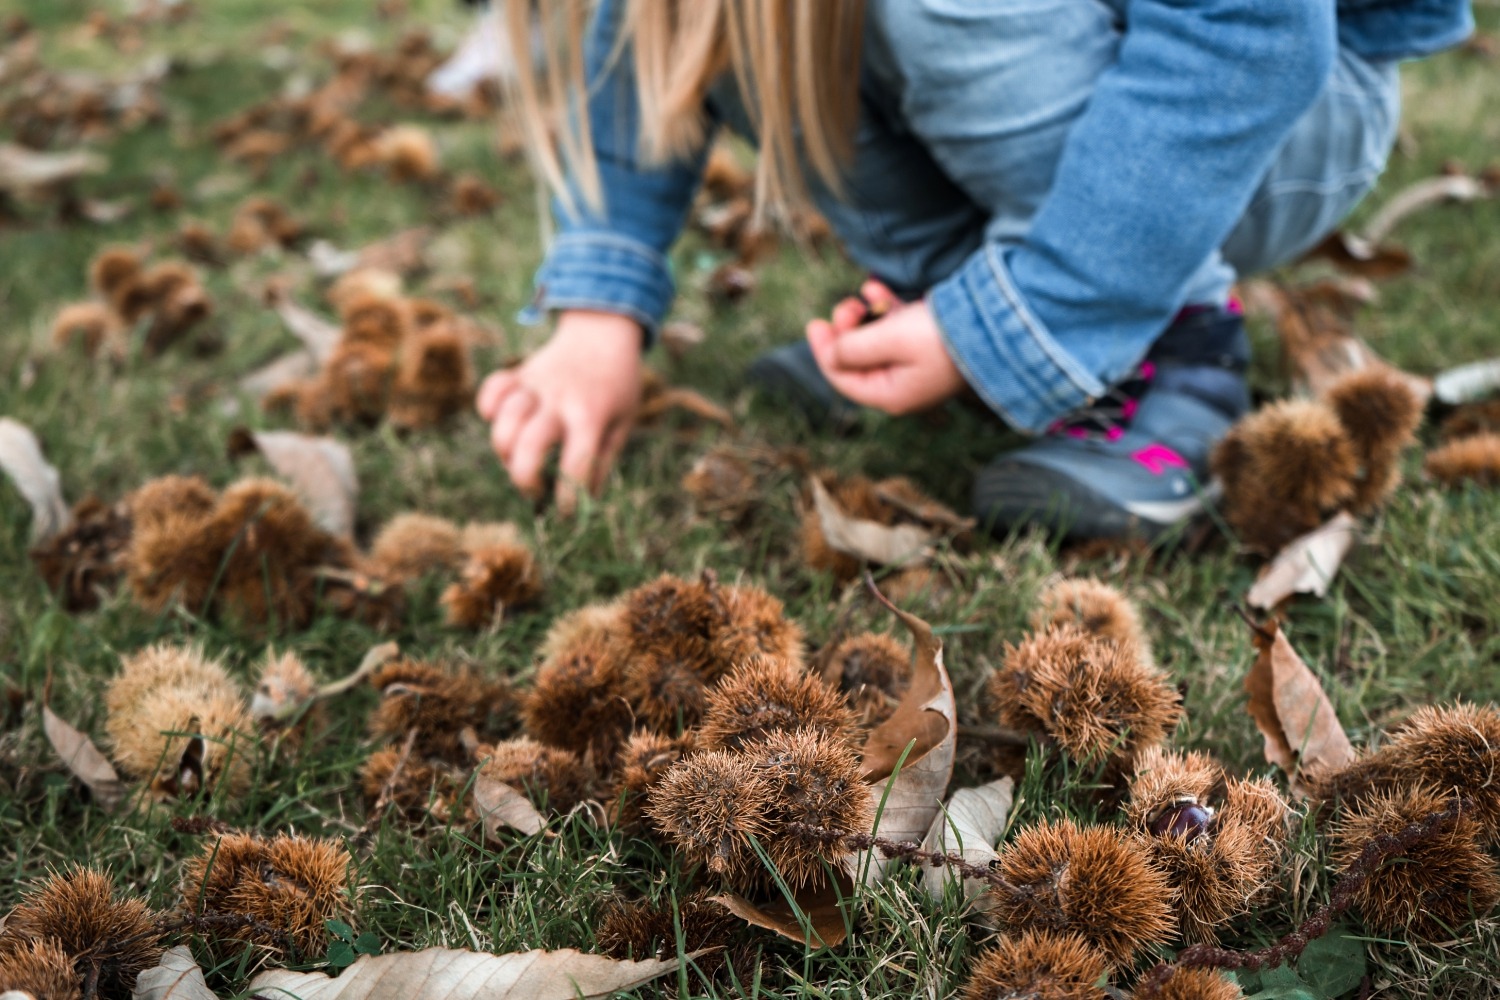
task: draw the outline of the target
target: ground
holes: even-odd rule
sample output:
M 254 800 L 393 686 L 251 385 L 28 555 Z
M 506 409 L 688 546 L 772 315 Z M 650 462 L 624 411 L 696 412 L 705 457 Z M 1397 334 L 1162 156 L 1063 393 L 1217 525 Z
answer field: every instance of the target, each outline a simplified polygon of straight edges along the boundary
M 254 190 L 275 194 L 338 246 L 356 246 L 425 220 L 437 196 L 370 175 L 343 175 L 316 151 L 286 156 L 230 194 L 193 194 L 204 177 L 248 172 L 222 163 L 205 133 L 213 121 L 278 91 L 290 73 L 324 72 L 314 42 L 355 30 L 382 44 L 418 22 L 451 45 L 465 22 L 447 3 L 413 3 L 403 19 L 384 20 L 355 0 L 281 6 L 216 0 L 180 26 L 149 29 L 141 52 L 120 52 L 78 30 L 93 3 L 59 0 L 22 7 L 42 32 L 49 64 L 117 71 L 161 51 L 182 61 L 164 88 L 168 119 L 99 144 L 111 167 L 85 193 L 138 200 L 162 178 L 190 196 L 180 213 L 140 209 L 114 225 L 60 224 L 36 213 L 0 234 L 0 412 L 33 426 L 71 496 L 116 497 L 153 475 L 192 472 L 222 486 L 240 474 L 223 449 L 233 424 L 211 393 L 290 345 L 275 315 L 250 298 L 236 270 L 208 272 L 215 352 L 176 349 L 155 360 L 134 354 L 119 368 L 48 350 L 47 327 L 59 306 L 84 296 L 86 263 L 102 245 L 163 238 L 187 215 L 223 228 L 237 200 Z M 719 432 L 658 430 L 638 435 L 603 494 L 568 521 L 521 498 L 491 456 L 481 421 L 467 413 L 443 429 L 402 436 L 387 430 L 346 435 L 358 464 L 362 534 L 401 510 L 516 520 L 537 546 L 548 583 L 543 605 L 478 635 L 444 627 L 435 587 L 417 591 L 396 639 L 406 650 L 525 680 L 538 641 L 555 615 L 669 572 L 753 581 L 781 597 L 815 642 L 828 638 L 840 605 L 835 586 L 798 560 L 796 482 L 788 476 L 763 496 L 753 532 L 695 516 L 678 480 Z M 1286 630 L 1323 682 L 1356 744 L 1424 702 L 1500 699 L 1500 492 L 1442 491 L 1422 480 L 1416 455 L 1390 507 L 1361 524 L 1359 545 L 1327 597 L 1293 605 Z M 174 901 L 177 864 L 193 843 L 170 828 L 171 809 L 108 816 L 84 803 L 42 740 L 34 703 L 49 684 L 52 708 L 88 731 L 102 733 L 101 689 L 123 654 L 158 639 L 200 642 L 242 676 L 269 640 L 183 613 L 145 615 L 120 593 L 90 615 L 65 614 L 29 566 L 27 509 L 14 491 L 0 487 L 0 659 L 5 679 L 35 699 L 0 739 L 0 911 L 33 879 L 74 860 L 101 864 L 160 906 Z M 916 603 L 944 636 L 964 724 L 986 724 L 982 680 L 1018 636 L 1038 589 L 1058 572 L 1094 573 L 1127 590 L 1144 608 L 1161 662 L 1181 683 L 1187 711 L 1175 744 L 1210 751 L 1243 772 L 1268 773 L 1241 683 L 1254 650 L 1234 607 L 1257 569 L 1222 530 L 1198 552 L 1087 559 L 1028 534 L 941 556 L 942 593 Z M 612 892 L 657 892 L 686 883 L 675 861 L 577 822 L 556 839 L 483 848 L 474 828 L 432 826 L 419 836 L 395 820 L 379 823 L 355 851 L 364 895 L 354 922 L 389 950 L 441 945 L 499 951 L 536 947 L 593 948 L 597 917 Z M 739 401 L 738 371 L 757 351 L 792 338 L 858 276 L 836 253 L 784 249 L 760 271 L 759 289 L 738 306 L 711 305 L 702 289 L 718 257 L 695 236 L 675 253 L 680 316 L 703 326 L 713 347 L 650 361 L 670 379 L 736 406 L 746 439 L 806 447 L 816 462 L 847 472 L 912 475 L 939 497 L 962 507 L 972 471 L 1013 439 L 988 420 L 960 413 L 941 429 L 924 422 L 871 419 L 861 435 L 840 441 L 812 435 L 781 414 Z M 1380 285 L 1378 303 L 1359 314 L 1359 330 L 1384 357 L 1421 375 L 1500 352 L 1500 200 L 1418 214 L 1396 234 L 1417 261 L 1413 272 Z M 943 996 L 960 984 L 986 933 L 962 921 L 957 903 L 929 904 L 911 873 L 859 899 L 852 943 L 818 954 L 764 936 L 765 996 Z M 494 216 L 449 225 L 451 247 L 483 298 L 476 314 L 507 332 L 482 358 L 487 364 L 536 344 L 540 334 L 515 322 L 540 254 L 533 189 L 523 163 L 494 154 L 488 124 L 431 122 L 449 168 L 478 170 L 506 195 Z M 1500 62 L 1465 49 L 1405 69 L 1405 128 L 1388 172 L 1355 221 L 1402 187 L 1455 161 L 1476 169 L 1500 159 Z M 246 829 L 352 836 L 367 821 L 353 778 L 368 746 L 363 720 L 374 696 L 361 691 L 338 702 L 329 736 L 295 764 L 267 767 L 244 798 L 180 806 Z M 1369 939 L 1369 978 L 1392 995 L 1488 996 L 1500 974 L 1500 938 L 1492 921 L 1453 943 L 1420 946 Z M 346 673 L 381 634 L 329 617 L 273 639 L 328 677 Z M 1273 939 L 1329 889 L 1310 856 L 1287 871 L 1292 903 L 1243 925 L 1241 943 Z M 1257 322 L 1255 387 L 1268 397 L 1286 392 L 1273 331 Z M 1029 781 L 1016 816 L 1021 823 L 1078 807 L 1077 788 L 1054 795 Z M 993 773 L 984 745 L 960 744 L 958 783 Z M 886 617 L 870 601 L 855 601 L 855 621 L 885 627 Z M 243 972 L 232 965 L 211 970 L 216 985 L 243 987 Z M 1500 10 L 1490 2 L 1477 10 L 1483 30 L 1500 32 Z

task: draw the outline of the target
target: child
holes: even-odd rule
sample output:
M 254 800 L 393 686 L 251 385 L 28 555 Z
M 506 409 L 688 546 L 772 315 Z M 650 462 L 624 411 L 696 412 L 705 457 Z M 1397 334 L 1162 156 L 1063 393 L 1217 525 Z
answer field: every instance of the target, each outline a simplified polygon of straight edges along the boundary
M 1245 410 L 1248 343 L 1230 288 L 1237 277 L 1289 261 L 1319 242 L 1375 183 L 1398 130 L 1397 62 L 1459 43 L 1473 28 L 1467 0 L 601 0 L 588 16 L 583 0 L 508 0 L 511 38 L 528 38 L 528 17 L 539 17 L 549 40 L 545 73 L 558 105 L 587 92 L 587 114 L 549 140 L 524 45 L 519 101 L 531 124 L 536 165 L 558 194 L 558 233 L 538 274 L 535 309 L 558 314 L 552 340 L 516 370 L 491 374 L 476 400 L 496 451 L 520 489 L 537 492 L 545 456 L 560 443 L 560 501 L 601 483 L 625 439 L 640 390 L 640 351 L 650 344 L 674 294 L 664 254 L 682 230 L 715 127 L 726 126 L 758 142 L 757 200 L 774 213 L 810 199 L 873 280 L 825 320 L 808 322 L 805 341 L 761 357 L 750 376 L 825 420 L 860 404 L 898 415 L 936 406 L 968 387 L 1011 426 L 1038 439 L 996 459 L 976 477 L 974 514 L 1000 532 L 1031 521 L 1077 537 L 1158 536 L 1201 509 L 1209 449 Z M 870 323 L 865 302 L 890 308 Z

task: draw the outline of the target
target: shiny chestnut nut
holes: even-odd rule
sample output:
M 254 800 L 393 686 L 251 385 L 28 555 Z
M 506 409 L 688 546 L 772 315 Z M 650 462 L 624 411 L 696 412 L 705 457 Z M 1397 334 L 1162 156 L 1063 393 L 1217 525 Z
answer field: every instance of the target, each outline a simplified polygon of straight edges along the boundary
M 1192 799 L 1186 799 L 1174 803 L 1160 812 L 1148 825 L 1153 836 L 1165 838 L 1181 837 L 1190 842 L 1210 832 L 1214 819 L 1214 810 Z

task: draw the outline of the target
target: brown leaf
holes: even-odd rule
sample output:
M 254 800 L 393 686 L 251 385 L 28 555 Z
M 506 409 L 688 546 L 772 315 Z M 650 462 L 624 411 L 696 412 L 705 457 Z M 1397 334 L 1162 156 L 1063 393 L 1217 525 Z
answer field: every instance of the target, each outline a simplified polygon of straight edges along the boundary
M 287 479 L 318 525 L 331 534 L 342 537 L 352 537 L 355 517 L 355 506 L 359 488 L 352 457 L 347 445 L 327 437 L 316 437 L 288 431 L 268 431 L 254 432 L 240 426 L 230 432 L 227 448 L 231 458 L 251 452 L 259 452 L 276 472 Z
M 1293 793 L 1302 794 L 1295 774 L 1308 766 L 1328 774 L 1354 760 L 1354 751 L 1321 684 L 1274 623 L 1255 629 L 1254 641 L 1259 653 L 1246 678 L 1245 687 L 1248 694 L 1248 709 L 1263 737 L 1266 760 L 1287 772 Z
M 207 985 L 202 969 L 197 965 L 188 946 L 179 945 L 164 952 L 157 967 L 143 971 L 138 975 L 131 1000 L 219 1000 Z
M 1309 252 L 1309 256 L 1324 259 L 1346 272 L 1375 280 L 1385 280 L 1405 273 L 1412 268 L 1412 258 L 1408 251 L 1398 246 L 1381 245 L 1357 235 L 1336 230 Z
M 817 477 L 810 478 L 812 494 L 821 529 L 829 547 L 848 556 L 878 565 L 901 565 L 924 560 L 938 537 L 936 532 L 920 525 L 909 524 L 885 525 L 875 521 L 851 516 L 842 509 Z
M 674 321 L 663 326 L 660 336 L 662 345 L 671 357 L 679 360 L 694 348 L 702 344 L 707 337 L 699 325 L 685 321 Z
M 1384 368 L 1396 371 L 1406 378 L 1420 399 L 1425 401 L 1432 392 L 1431 382 L 1396 369 L 1348 329 L 1346 322 L 1336 309 L 1305 297 L 1302 290 L 1266 285 L 1262 289 L 1267 309 L 1272 312 L 1281 341 L 1290 378 L 1300 394 L 1322 399 L 1342 377 L 1352 372 L 1372 368 Z
M 7 417 L 0 417 L 0 469 L 5 472 L 31 507 L 33 516 L 31 540 L 34 545 L 43 543 L 68 529 L 72 522 L 72 513 L 61 492 L 60 474 L 46 459 L 34 433 L 26 425 Z
M 1264 568 L 1245 598 L 1252 608 L 1270 610 L 1292 595 L 1302 593 L 1323 597 L 1352 545 L 1356 526 L 1355 518 L 1346 511 L 1341 511 L 1322 526 L 1292 541 Z
M 995 847 L 1004 832 L 1013 801 L 1014 781 L 1007 776 L 981 786 L 956 790 L 934 820 L 922 843 L 924 850 L 960 856 L 972 865 L 985 865 L 999 857 Z M 951 868 L 926 866 L 922 871 L 930 897 L 942 900 L 947 885 L 959 877 Z M 976 879 L 964 879 L 964 897 L 971 899 L 988 888 L 987 883 Z
M 486 776 L 482 771 L 474 777 L 473 800 L 481 819 L 486 840 L 497 842 L 501 829 L 514 829 L 528 836 L 540 833 L 544 826 L 544 818 L 527 797 L 508 784 Z
M 341 327 L 294 301 L 284 288 L 273 284 L 268 286 L 267 295 L 272 306 L 288 330 L 300 340 L 319 365 L 325 363 L 343 337 Z
M 1443 404 L 1455 406 L 1487 397 L 1500 391 L 1500 357 L 1473 362 L 1443 371 L 1433 378 L 1433 395 Z
M 238 389 L 258 403 L 271 393 L 290 383 L 300 381 L 311 376 L 317 371 L 318 363 L 310 351 L 301 348 L 276 358 L 240 379 Z M 231 415 L 239 411 L 239 403 L 235 400 L 226 400 L 226 414 Z
M 1488 197 L 1490 193 L 1483 180 L 1463 175 L 1447 175 L 1429 178 L 1415 182 L 1394 195 L 1371 219 L 1366 227 L 1363 237 L 1364 243 L 1374 246 L 1382 244 L 1399 223 L 1414 213 L 1434 205 L 1457 201 L 1466 202 Z
M 308 257 L 315 273 L 324 278 L 336 277 L 355 269 L 369 269 L 391 272 L 399 276 L 408 275 L 425 267 L 424 250 L 432 237 L 433 229 L 429 226 L 419 226 L 395 233 L 391 236 L 355 250 L 341 250 L 325 240 L 316 241 L 309 247 Z
M 917 841 L 927 833 L 940 808 L 953 772 L 957 736 L 955 695 L 943 661 L 943 645 L 926 622 L 890 604 L 877 590 L 875 594 L 898 618 L 913 636 L 914 656 L 910 683 L 892 715 L 869 733 L 863 751 L 862 767 L 878 812 L 875 834 L 896 841 Z M 857 877 L 862 870 L 868 884 L 881 880 L 891 862 L 875 853 L 850 856 L 845 869 Z
M 62 152 L 40 152 L 10 143 L 0 143 L 0 190 L 22 195 L 37 193 L 89 174 L 102 173 L 109 161 L 97 154 L 86 150 L 74 150 Z
M 839 889 L 831 885 L 798 900 L 796 910 L 784 900 L 771 903 L 755 903 L 735 893 L 726 893 L 710 899 L 751 925 L 765 929 L 811 948 L 830 948 L 840 945 L 847 937 L 847 925 L 839 901 Z
M 96 803 L 107 812 L 112 811 L 125 796 L 127 790 L 114 768 L 89 737 L 63 720 L 44 705 L 42 710 L 44 732 L 50 744 L 66 766 L 90 791 Z
M 569 1000 L 604 997 L 640 986 L 679 968 L 678 959 L 629 961 L 570 950 L 532 951 L 501 955 L 432 947 L 422 951 L 360 957 L 334 980 L 324 973 L 271 970 L 258 974 L 249 985 L 261 995 L 309 1000 L 482 1000 Z
M 646 425 L 673 410 L 681 410 L 731 431 L 735 430 L 736 423 L 733 417 L 727 410 L 693 390 L 678 387 L 665 386 L 653 389 L 649 387 L 637 414 L 637 421 Z

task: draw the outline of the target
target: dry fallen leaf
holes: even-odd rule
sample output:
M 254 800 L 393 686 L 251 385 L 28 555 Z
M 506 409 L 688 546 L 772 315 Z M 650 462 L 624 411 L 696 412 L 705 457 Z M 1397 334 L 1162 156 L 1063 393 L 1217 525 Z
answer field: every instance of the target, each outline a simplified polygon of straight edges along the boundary
M 207 985 L 203 971 L 196 963 L 189 948 L 179 945 L 165 951 L 157 967 L 143 971 L 138 975 L 131 1000 L 219 1000 Z
M 1353 543 L 1356 526 L 1354 516 L 1342 510 L 1325 524 L 1289 543 L 1262 571 L 1245 598 L 1251 607 L 1269 611 L 1293 594 L 1304 593 L 1323 598 Z
M 312 355 L 317 364 L 324 364 L 340 342 L 342 335 L 341 327 L 296 302 L 282 289 L 273 287 L 268 293 L 271 304 L 288 330 L 298 338 Z
M 238 384 L 239 390 L 258 403 L 272 392 L 290 383 L 311 377 L 317 370 L 318 364 L 312 353 L 304 349 L 299 349 L 276 358 L 242 378 Z M 239 412 L 239 400 L 226 400 L 223 408 L 227 416 Z
M 1500 358 L 1492 358 L 1467 364 L 1443 371 L 1433 378 L 1434 397 L 1443 404 L 1454 406 L 1484 398 L 1500 391 Z
M 61 492 L 60 474 L 46 459 L 34 434 L 29 427 L 8 417 L 0 417 L 0 466 L 32 508 L 33 519 L 31 537 L 32 544 L 40 544 L 67 530 L 72 522 L 71 511 Z
M 995 847 L 1004 832 L 1013 800 L 1014 781 L 1008 776 L 975 788 L 959 789 L 952 794 L 948 803 L 933 821 L 922 843 L 923 850 L 959 856 L 968 863 L 978 866 L 986 865 L 999 857 Z M 959 878 L 951 868 L 926 866 L 923 870 L 924 880 L 930 897 L 942 900 L 947 885 Z M 988 884 L 978 879 L 964 879 L 963 890 L 965 898 L 970 899 L 986 891 Z
M 1386 368 L 1397 372 L 1406 378 L 1419 399 L 1425 402 L 1432 393 L 1432 385 L 1428 380 L 1400 371 L 1383 359 L 1364 341 L 1352 333 L 1336 310 L 1307 296 L 1305 290 L 1266 285 L 1261 293 L 1265 300 L 1262 304 L 1272 315 L 1282 343 L 1286 363 L 1292 382 L 1300 394 L 1323 399 L 1342 377 L 1352 372 L 1373 368 Z
M 242 427 L 231 430 L 227 447 L 231 458 L 250 452 L 259 452 L 277 473 L 285 477 L 305 505 L 317 525 L 331 534 L 342 537 L 352 537 L 355 517 L 355 506 L 359 488 L 352 457 L 347 445 L 326 437 L 316 437 L 288 431 L 268 431 L 254 432 Z
M 34 194 L 89 174 L 102 173 L 109 162 L 98 154 L 85 150 L 76 150 L 61 152 L 40 152 L 10 143 L 0 143 L 0 190 L 22 195 Z
M 501 829 L 514 829 L 528 836 L 540 833 L 544 826 L 544 818 L 527 797 L 508 784 L 486 776 L 482 771 L 476 775 L 472 793 L 475 806 L 481 818 L 485 838 L 489 841 L 498 841 Z
M 1302 768 L 1312 768 L 1327 774 L 1353 761 L 1355 753 L 1320 682 L 1294 650 L 1275 622 L 1255 629 L 1254 641 L 1259 653 L 1245 680 L 1249 711 L 1264 739 L 1265 758 L 1288 774 L 1291 790 L 1298 795 L 1304 794 L 1296 776 Z
M 126 787 L 111 764 L 88 736 L 61 719 L 48 706 L 43 706 L 43 728 L 48 741 L 67 767 L 90 791 L 95 802 L 106 812 L 112 811 L 126 795 Z
M 955 695 L 943 659 L 943 645 L 926 622 L 890 604 L 877 590 L 876 595 L 898 618 L 913 636 L 914 658 L 909 685 L 892 715 L 869 733 L 863 751 L 862 767 L 878 812 L 875 834 L 894 841 L 917 841 L 927 833 L 942 804 L 953 771 L 957 735 Z M 846 870 L 857 878 L 862 870 L 869 885 L 882 879 L 891 862 L 875 852 L 852 855 L 846 862 Z
M 1365 243 L 1375 246 L 1382 244 L 1396 226 L 1407 217 L 1429 206 L 1455 201 L 1466 202 L 1488 197 L 1490 193 L 1484 182 L 1477 178 L 1461 175 L 1445 175 L 1417 181 L 1393 196 L 1370 220 L 1362 237 Z
M 832 549 L 856 559 L 879 565 L 898 566 L 921 559 L 938 539 L 938 533 L 920 525 L 909 524 L 885 525 L 876 521 L 853 517 L 840 508 L 818 477 L 812 477 L 810 483 L 815 507 L 826 543 Z
M 438 948 L 420 951 L 360 957 L 334 980 L 324 973 L 271 970 L 258 974 L 249 985 L 259 996 L 297 998 L 301 1000 L 367 1000 L 395 998 L 406 1000 L 563 1000 L 604 997 L 642 985 L 679 968 L 678 959 L 633 961 L 621 960 L 570 950 L 525 952 L 502 955 Z
M 846 939 L 848 930 L 843 911 L 839 904 L 840 889 L 831 885 L 797 900 L 797 910 L 785 901 L 757 904 L 735 893 L 727 893 L 710 898 L 747 923 L 770 931 L 811 948 L 836 947 Z M 842 890 L 847 897 L 847 885 Z
M 1325 259 L 1343 271 L 1369 279 L 1384 280 L 1398 276 L 1410 270 L 1413 262 L 1410 253 L 1398 246 L 1383 245 L 1352 233 L 1336 231 L 1327 236 L 1309 255 Z

